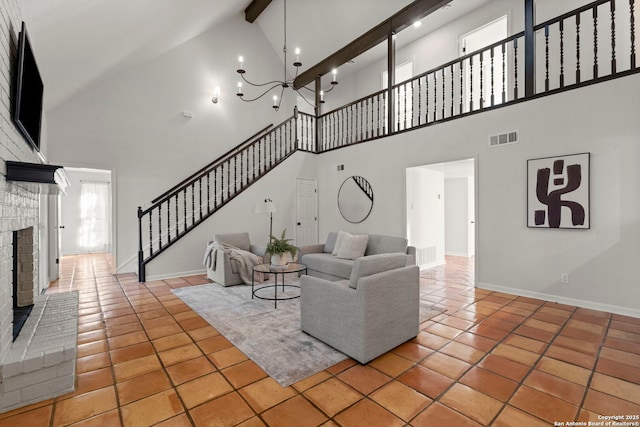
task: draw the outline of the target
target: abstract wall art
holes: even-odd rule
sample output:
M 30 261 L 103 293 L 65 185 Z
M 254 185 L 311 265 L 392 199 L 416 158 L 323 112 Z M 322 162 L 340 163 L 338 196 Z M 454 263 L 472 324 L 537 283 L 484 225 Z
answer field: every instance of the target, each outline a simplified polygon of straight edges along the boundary
M 527 227 L 534 228 L 590 229 L 589 200 L 590 153 L 577 154 L 535 159 L 528 160 L 527 176 L 528 195 L 527 208 Z

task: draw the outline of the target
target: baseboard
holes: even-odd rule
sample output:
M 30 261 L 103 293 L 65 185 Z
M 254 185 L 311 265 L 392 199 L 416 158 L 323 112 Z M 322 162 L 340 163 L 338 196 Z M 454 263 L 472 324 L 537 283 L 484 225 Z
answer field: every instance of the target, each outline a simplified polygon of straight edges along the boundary
M 137 254 L 130 257 L 130 258 L 126 260 L 116 267 L 116 273 L 118 274 L 122 273 L 137 272 L 138 255 Z M 126 269 L 124 268 L 135 262 L 131 271 L 124 271 L 122 270 Z
M 444 261 L 437 261 L 430 263 L 422 265 L 418 265 L 421 270 L 435 267 L 446 264 L 446 261 L 442 260 Z
M 167 274 L 151 275 L 146 277 L 146 281 L 148 282 L 168 279 L 198 275 L 205 274 L 207 273 L 206 269 L 201 269 L 199 270 L 169 273 Z
M 606 312 L 638 318 L 640 318 L 640 310 L 632 308 L 624 307 L 573 298 L 564 297 L 555 295 L 526 290 L 495 285 L 483 282 L 478 282 L 476 287 L 483 289 L 521 296 L 534 298 L 546 301 L 569 305 Z
M 445 251 L 445 256 L 452 256 L 469 258 L 470 257 L 469 253 L 455 252 L 449 251 Z

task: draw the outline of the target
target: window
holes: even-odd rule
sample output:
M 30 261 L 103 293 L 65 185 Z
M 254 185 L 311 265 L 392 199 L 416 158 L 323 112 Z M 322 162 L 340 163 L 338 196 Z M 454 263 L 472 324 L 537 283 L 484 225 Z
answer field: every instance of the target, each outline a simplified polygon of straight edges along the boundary
M 78 235 L 78 246 L 89 252 L 109 252 L 111 247 L 110 237 L 111 233 L 110 228 L 111 202 L 110 183 L 106 182 L 93 182 L 83 181 L 81 185 L 80 208 L 80 225 Z

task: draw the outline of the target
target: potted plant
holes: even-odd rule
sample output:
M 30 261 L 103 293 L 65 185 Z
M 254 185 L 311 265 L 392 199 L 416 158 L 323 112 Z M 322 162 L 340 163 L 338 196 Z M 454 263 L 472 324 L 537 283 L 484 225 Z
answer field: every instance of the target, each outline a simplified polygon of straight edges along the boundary
M 286 229 L 284 229 L 279 239 L 272 235 L 270 237 L 270 241 L 266 247 L 266 252 L 271 255 L 271 264 L 281 266 L 286 265 L 288 258 L 287 253 L 291 254 L 293 258 L 297 252 L 297 247 L 290 243 L 291 239 L 286 239 Z

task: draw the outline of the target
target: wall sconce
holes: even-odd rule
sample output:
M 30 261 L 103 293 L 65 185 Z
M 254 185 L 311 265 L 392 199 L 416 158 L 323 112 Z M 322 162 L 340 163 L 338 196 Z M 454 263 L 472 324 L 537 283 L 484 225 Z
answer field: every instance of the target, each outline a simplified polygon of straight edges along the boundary
M 217 104 L 219 100 L 220 92 L 220 87 L 218 86 L 217 85 L 214 89 L 214 93 L 212 99 L 212 103 Z

